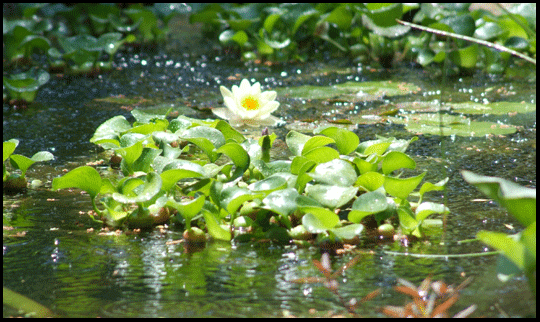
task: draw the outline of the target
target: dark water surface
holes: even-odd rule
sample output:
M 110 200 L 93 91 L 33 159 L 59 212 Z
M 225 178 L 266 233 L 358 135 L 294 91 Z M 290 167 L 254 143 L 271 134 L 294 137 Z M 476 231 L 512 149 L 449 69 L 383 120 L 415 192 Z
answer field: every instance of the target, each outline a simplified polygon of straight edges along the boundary
M 156 53 L 149 51 L 126 53 L 116 56 L 117 70 L 93 78 L 77 77 L 55 77 L 39 92 L 35 105 L 17 112 L 4 105 L 3 122 L 3 140 L 18 138 L 21 142 L 15 153 L 30 156 L 41 149 L 53 152 L 56 161 L 36 166 L 27 173 L 29 179 L 41 179 L 45 185 L 24 195 L 4 197 L 3 225 L 15 228 L 3 233 L 3 286 L 41 303 L 63 317 L 280 317 L 288 313 L 298 316 L 310 316 L 309 309 L 316 309 L 322 316 L 328 311 L 346 313 L 337 298 L 321 284 L 293 284 L 294 279 L 321 275 L 311 261 L 320 257 L 318 249 L 264 243 L 232 245 L 213 241 L 201 252 L 185 255 L 182 245 L 170 242 L 181 239 L 181 232 L 173 229 L 132 234 L 98 234 L 86 216 L 79 213 L 92 208 L 88 196 L 66 190 L 50 192 L 50 181 L 66 168 L 71 169 L 98 158 L 97 150 L 89 140 L 98 126 L 110 117 L 121 114 L 132 120 L 128 110 L 134 107 L 163 112 L 171 106 L 181 114 L 199 118 L 213 117 L 208 108 L 222 106 L 219 85 L 230 87 L 244 78 L 258 81 L 266 88 L 340 84 L 349 81 L 390 81 L 415 83 L 422 90 L 417 94 L 360 104 L 352 109 L 317 100 L 306 101 L 288 97 L 278 97 L 282 107 L 275 113 L 289 124 L 275 130 L 281 140 L 297 120 L 347 118 L 356 111 L 403 100 L 420 101 L 439 99 L 438 90 L 443 90 L 443 101 L 506 100 L 536 102 L 536 76 L 495 79 L 481 75 L 450 80 L 443 83 L 428 72 L 405 64 L 391 71 L 359 67 L 347 60 L 271 66 L 242 64 L 235 59 L 208 49 L 203 54 L 185 46 L 182 38 Z M 483 252 L 489 250 L 480 243 L 457 245 L 456 241 L 473 238 L 480 229 L 515 233 L 523 228 L 505 211 L 490 201 L 472 202 L 484 196 L 462 180 L 458 170 L 467 169 L 481 174 L 499 176 L 530 187 L 536 187 L 536 112 L 525 117 L 509 116 L 509 124 L 522 126 L 518 132 L 502 137 L 472 137 L 422 135 L 407 151 L 417 162 L 417 170 L 429 170 L 425 180 L 435 183 L 449 175 L 447 203 L 452 212 L 448 217 L 445 246 L 417 243 L 407 249 L 398 245 L 367 245 L 360 250 L 370 253 L 341 277 L 340 291 L 345 298 L 360 298 L 377 288 L 382 288 L 382 294 L 359 308 L 358 313 L 366 317 L 381 316 L 374 309 L 385 305 L 404 305 L 406 298 L 391 289 L 399 276 L 418 285 L 427 276 L 457 285 L 468 276 L 474 280 L 462 293 L 460 300 L 448 313 L 454 314 L 474 303 L 479 306 L 473 316 L 501 316 L 501 312 L 518 317 L 536 314 L 536 304 L 523 277 L 518 277 L 504 284 L 496 279 L 496 256 L 464 258 L 418 258 L 389 255 L 384 250 L 431 254 L 455 254 Z M 379 135 L 409 138 L 413 136 L 400 125 L 378 123 L 351 127 L 364 141 Z M 336 269 L 354 257 L 354 252 L 334 259 L 333 265 Z M 504 97 L 486 89 L 494 87 L 516 92 Z M 18 314 L 4 305 L 4 317 Z M 443 196 L 432 194 L 431 200 L 441 202 Z M 273 156 L 285 159 L 286 151 L 278 152 Z M 258 129 L 246 134 L 259 134 Z

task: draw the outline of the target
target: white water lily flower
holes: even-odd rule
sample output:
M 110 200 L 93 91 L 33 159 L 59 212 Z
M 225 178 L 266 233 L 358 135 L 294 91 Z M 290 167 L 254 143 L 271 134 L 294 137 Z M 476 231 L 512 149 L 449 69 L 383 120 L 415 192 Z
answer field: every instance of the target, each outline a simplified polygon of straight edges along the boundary
M 278 94 L 274 91 L 267 91 L 261 92 L 261 87 L 259 81 L 251 85 L 247 79 L 243 79 L 239 87 L 235 85 L 232 86 L 232 92 L 223 86 L 220 87 L 226 108 L 216 108 L 212 109 L 213 113 L 218 116 L 229 121 L 232 126 L 240 126 L 244 124 L 251 126 L 273 126 L 282 121 L 280 119 L 270 114 L 278 108 L 280 103 L 274 100 Z

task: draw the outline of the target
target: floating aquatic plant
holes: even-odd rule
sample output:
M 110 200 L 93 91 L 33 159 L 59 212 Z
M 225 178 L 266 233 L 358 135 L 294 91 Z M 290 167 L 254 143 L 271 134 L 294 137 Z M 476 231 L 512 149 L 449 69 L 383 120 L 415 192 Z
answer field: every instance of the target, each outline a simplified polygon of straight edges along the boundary
M 267 91 L 261 92 L 261 87 L 259 81 L 251 85 L 247 79 L 243 79 L 240 84 L 240 87 L 233 85 L 232 92 L 223 86 L 219 87 L 223 97 L 226 108 L 215 108 L 211 111 L 218 116 L 229 121 L 231 125 L 236 127 L 241 125 L 258 126 L 276 126 L 280 121 L 280 119 L 270 114 L 279 107 L 279 102 L 275 101 L 277 94 L 275 91 Z
M 44 70 L 38 69 L 32 69 L 30 71 L 11 75 L 3 77 L 3 84 L 7 89 L 11 100 L 20 104 L 27 104 L 33 102 L 40 87 L 47 83 L 49 81 L 50 77 L 49 73 Z
M 37 162 L 45 162 L 54 159 L 54 156 L 49 151 L 39 151 L 30 158 L 17 154 L 12 154 L 20 142 L 16 138 L 3 142 L 3 191 L 8 194 L 22 192 L 27 188 L 26 172 L 31 166 Z M 12 167 L 20 171 L 20 173 L 10 172 L 6 170 L 6 162 L 9 158 Z

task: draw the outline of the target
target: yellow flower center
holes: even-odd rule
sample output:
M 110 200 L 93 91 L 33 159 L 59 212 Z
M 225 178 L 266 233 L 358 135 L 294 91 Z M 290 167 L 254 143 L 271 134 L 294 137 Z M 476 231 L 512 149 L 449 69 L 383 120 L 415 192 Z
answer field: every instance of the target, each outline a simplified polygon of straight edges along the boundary
M 259 100 L 252 96 L 247 96 L 242 100 L 241 105 L 247 110 L 255 110 L 259 109 Z

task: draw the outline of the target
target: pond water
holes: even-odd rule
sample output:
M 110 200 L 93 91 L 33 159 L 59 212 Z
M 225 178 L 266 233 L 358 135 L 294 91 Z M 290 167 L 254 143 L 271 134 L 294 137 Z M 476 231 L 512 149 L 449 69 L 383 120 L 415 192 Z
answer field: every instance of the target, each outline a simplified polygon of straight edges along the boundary
M 525 102 L 536 106 L 536 74 L 521 72 L 512 78 L 493 78 L 480 74 L 443 82 L 430 72 L 404 64 L 390 71 L 361 67 L 346 60 L 282 65 L 245 65 L 232 58 L 204 47 L 195 50 L 199 39 L 191 39 L 191 45 L 185 45 L 186 34 L 179 33 L 176 39 L 158 53 L 147 51 L 127 53 L 116 57 L 117 70 L 94 78 L 55 76 L 39 93 L 35 104 L 26 110 L 15 111 L 4 105 L 3 139 L 19 138 L 17 153 L 29 156 L 45 149 L 55 154 L 55 161 L 32 168 L 27 175 L 31 179 L 41 178 L 45 185 L 24 195 L 4 196 L 4 225 L 14 229 L 4 231 L 3 254 L 3 285 L 48 307 L 58 315 L 68 317 L 280 317 L 285 315 L 306 316 L 347 313 L 338 299 L 321 284 L 294 284 L 294 279 L 321 275 L 311 260 L 320 258 L 319 249 L 276 245 L 268 243 L 238 244 L 211 242 L 201 252 L 185 254 L 182 245 L 174 242 L 182 238 L 182 232 L 170 228 L 135 234 L 100 233 L 82 212 L 92 209 L 89 197 L 73 191 L 50 192 L 50 181 L 64 172 L 99 158 L 96 147 L 88 142 L 98 125 L 113 116 L 121 114 L 132 120 L 129 110 L 136 107 L 157 112 L 172 108 L 180 114 L 198 118 L 213 117 L 208 108 L 222 106 L 219 85 L 230 87 L 244 78 L 259 81 L 265 88 L 278 90 L 281 107 L 275 114 L 288 122 L 284 127 L 273 129 L 281 140 L 290 129 L 308 131 L 327 122 L 342 122 L 360 136 L 361 141 L 375 139 L 375 135 L 409 138 L 415 134 L 401 124 L 363 116 L 406 106 L 411 102 L 435 102 L 441 98 L 445 103 L 497 101 Z M 490 250 L 479 243 L 458 244 L 459 240 L 471 239 L 481 229 L 514 234 L 523 228 L 506 211 L 489 201 L 477 201 L 485 197 L 462 180 L 459 170 L 467 169 L 481 174 L 499 176 L 529 187 L 536 187 L 536 109 L 528 112 L 470 116 L 473 120 L 518 127 L 516 132 L 504 135 L 472 136 L 420 134 L 407 152 L 417 161 L 417 170 L 429 170 L 425 180 L 436 182 L 449 175 L 446 203 L 450 209 L 444 243 L 417 243 L 407 248 L 399 244 L 363 245 L 347 254 L 333 259 L 334 270 L 360 252 L 365 254 L 358 263 L 340 276 L 340 293 L 345 298 L 361 298 L 379 287 L 383 293 L 363 305 L 356 312 L 367 317 L 381 317 L 376 308 L 386 305 L 404 305 L 406 297 L 392 290 L 397 278 L 404 278 L 418 285 L 427 276 L 458 286 L 466 277 L 473 277 L 472 283 L 461 292 L 460 301 L 448 312 L 454 314 L 472 304 L 479 306 L 473 316 L 505 316 L 521 317 L 536 314 L 536 304 L 522 276 L 503 284 L 496 279 L 497 256 L 424 258 L 391 254 L 387 251 L 429 254 L 459 254 L 484 252 Z M 305 85 L 325 86 L 368 81 L 386 81 L 414 84 L 419 90 L 396 96 L 375 94 L 366 99 L 299 97 L 286 91 Z M 278 141 L 274 158 L 288 158 L 282 142 Z M 4 305 L 4 317 L 18 314 Z M 260 129 L 250 130 L 248 135 L 260 135 Z M 432 194 L 431 198 L 440 202 L 443 196 Z

